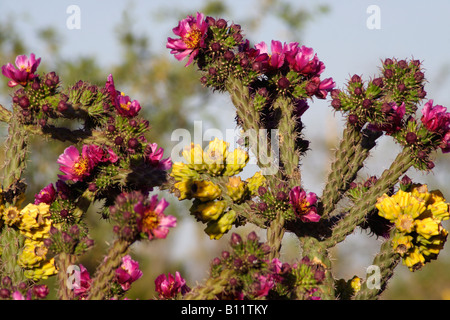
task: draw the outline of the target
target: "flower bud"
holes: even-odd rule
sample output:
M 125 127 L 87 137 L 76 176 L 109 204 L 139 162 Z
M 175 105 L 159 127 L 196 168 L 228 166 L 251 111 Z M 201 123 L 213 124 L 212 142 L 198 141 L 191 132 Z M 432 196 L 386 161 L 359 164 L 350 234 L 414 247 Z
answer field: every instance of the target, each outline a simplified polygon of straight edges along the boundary
M 414 144 L 417 140 L 417 135 L 413 132 L 408 132 L 406 135 L 406 142 L 409 144 Z
M 240 245 L 242 243 L 242 239 L 240 235 L 236 233 L 233 233 L 231 237 L 231 245 L 234 246 Z

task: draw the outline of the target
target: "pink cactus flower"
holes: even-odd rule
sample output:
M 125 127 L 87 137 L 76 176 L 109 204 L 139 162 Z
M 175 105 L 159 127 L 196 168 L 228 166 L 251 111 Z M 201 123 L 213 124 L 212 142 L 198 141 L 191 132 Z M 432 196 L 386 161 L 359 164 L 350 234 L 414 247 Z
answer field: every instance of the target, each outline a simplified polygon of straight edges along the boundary
M 39 193 L 35 195 L 35 200 L 34 204 L 44 203 L 49 204 L 50 204 L 55 200 L 56 196 L 56 191 L 52 183 L 50 183 L 50 184 L 43 188 Z
M 75 281 L 73 284 L 73 291 L 75 296 L 82 299 L 86 298 L 89 292 L 91 284 L 91 280 L 90 275 L 88 271 L 84 266 L 80 264 L 79 266 L 80 270 L 75 270 L 74 273 L 74 277 L 80 281 Z
M 275 69 L 279 69 L 283 67 L 286 61 L 286 54 L 289 54 L 293 50 L 295 50 L 298 45 L 298 43 L 283 44 L 279 41 L 271 40 L 271 53 L 269 53 L 267 45 L 264 41 L 260 43 L 255 45 L 255 48 L 259 50 L 260 54 L 267 54 L 269 57 L 269 64 L 270 68 Z
M 189 56 L 186 66 L 190 65 L 198 54 L 200 48 L 204 48 L 204 40 L 206 36 L 208 28 L 208 24 L 205 20 L 203 13 L 197 13 L 196 17 L 190 16 L 180 21 L 177 27 L 173 28 L 173 33 L 181 38 L 176 39 L 169 38 L 166 47 L 171 49 L 171 54 L 174 54 L 175 58 L 180 61 Z
M 122 265 L 115 271 L 116 275 L 116 280 L 121 286 L 124 291 L 129 290 L 131 284 L 140 278 L 143 274 L 139 267 L 139 262 L 132 260 L 130 256 L 127 255 L 122 258 Z
M 2 66 L 2 74 L 6 77 L 11 79 L 8 83 L 8 87 L 13 87 L 20 84 L 20 85 L 25 86 L 29 80 L 33 79 L 38 76 L 35 73 L 40 63 L 41 59 L 42 58 L 36 59 L 34 53 L 31 53 L 29 58 L 25 55 L 20 55 L 16 57 L 15 63 L 17 68 L 10 63 Z
M 317 222 L 321 219 L 317 212 L 317 208 L 314 206 L 317 202 L 317 198 L 316 194 L 311 192 L 307 194 L 301 187 L 297 186 L 297 187 L 292 188 L 289 194 L 290 202 L 293 208 L 296 215 L 304 222 Z
M 450 129 L 450 113 L 448 113 L 446 108 L 440 105 L 433 106 L 433 101 L 431 98 L 424 106 L 422 111 L 423 116 L 421 118 L 422 123 L 431 131 L 445 135 Z
M 137 115 L 141 109 L 141 107 L 138 101 L 136 100 L 131 100 L 129 96 L 127 96 L 123 93 L 122 93 L 116 97 L 115 106 L 116 109 L 119 114 L 120 115 L 129 118 L 131 118 Z
M 172 164 L 171 158 L 162 159 L 164 153 L 164 149 L 162 148 L 158 148 L 158 145 L 155 143 L 151 144 L 149 144 L 146 149 L 146 154 L 148 154 L 147 158 L 146 156 L 146 161 L 153 166 L 162 170 L 168 170 L 171 168 Z
M 190 291 L 190 288 L 186 284 L 185 278 L 184 280 L 178 271 L 175 272 L 175 277 L 169 272 L 167 277 L 164 273 L 160 275 L 155 279 L 155 289 L 159 294 L 159 299 L 167 299 L 174 298 L 179 292 L 183 295 Z
M 299 48 L 293 45 L 286 57 L 292 70 L 307 75 L 314 75 L 316 76 L 321 74 L 325 68 L 323 62 L 318 59 L 317 54 L 314 54 L 313 49 L 305 46 L 302 46 Z
M 93 168 L 97 165 L 99 161 L 103 156 L 103 151 L 96 146 L 84 145 L 81 154 L 79 152 L 75 146 L 71 146 L 65 149 L 64 153 L 60 155 L 57 161 L 60 165 L 60 170 L 66 175 L 58 175 L 59 178 L 64 181 L 71 180 L 75 182 L 80 181 L 89 176 Z
M 141 231 L 148 235 L 149 240 L 156 238 L 165 239 L 171 227 L 175 227 L 177 221 L 175 217 L 170 215 L 166 216 L 164 213 L 164 211 L 169 204 L 163 197 L 158 203 L 158 196 L 154 195 L 151 199 L 150 204 L 145 205 L 141 202 L 135 205 L 134 209 L 139 215 L 138 225 Z

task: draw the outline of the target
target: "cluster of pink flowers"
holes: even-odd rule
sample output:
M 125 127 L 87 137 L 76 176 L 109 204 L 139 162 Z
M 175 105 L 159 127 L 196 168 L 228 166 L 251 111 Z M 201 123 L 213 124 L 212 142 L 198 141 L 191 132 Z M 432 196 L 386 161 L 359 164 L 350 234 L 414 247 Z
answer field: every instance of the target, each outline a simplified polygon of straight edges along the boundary
M 320 216 L 318 215 L 316 206 L 317 200 L 317 196 L 315 193 L 311 192 L 307 194 L 301 187 L 297 186 L 292 188 L 289 194 L 289 199 L 292 206 L 296 215 L 304 222 L 317 222 L 320 220 Z
M 35 73 L 40 63 L 41 59 L 42 58 L 36 59 L 34 53 L 31 53 L 29 58 L 25 55 L 21 55 L 17 56 L 15 61 L 16 67 L 15 67 L 10 63 L 5 64 L 7 65 L 2 66 L 2 74 L 7 78 L 11 79 L 8 83 L 8 87 L 13 87 L 19 85 L 25 86 L 29 81 L 34 79 L 37 75 Z
M 428 130 L 437 134 L 442 137 L 442 142 L 440 146 L 444 154 L 450 152 L 450 114 L 444 106 L 438 105 L 433 105 L 433 100 L 429 100 L 424 106 L 422 110 L 422 114 L 421 121 Z

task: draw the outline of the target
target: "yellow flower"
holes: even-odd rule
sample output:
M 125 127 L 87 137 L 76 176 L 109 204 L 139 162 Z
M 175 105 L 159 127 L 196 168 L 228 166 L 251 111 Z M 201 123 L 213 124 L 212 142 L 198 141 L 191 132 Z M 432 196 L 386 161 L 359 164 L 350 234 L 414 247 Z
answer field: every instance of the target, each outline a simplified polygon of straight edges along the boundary
M 217 220 L 226 208 L 226 201 L 222 200 L 218 201 L 211 201 L 203 203 L 204 202 L 194 202 L 194 204 L 189 211 L 198 218 L 197 219 L 203 222 L 207 222 L 211 220 Z
M 179 192 L 178 196 L 179 200 L 196 198 L 203 202 L 211 201 L 217 198 L 221 195 L 221 191 L 219 187 L 213 183 L 209 181 L 198 181 L 187 180 L 176 183 L 174 186 Z
M 251 177 L 246 180 L 247 182 L 247 187 L 252 195 L 257 195 L 259 187 L 264 185 L 266 181 L 265 177 L 258 171 Z
M 248 153 L 240 148 L 235 148 L 232 153 L 228 153 L 227 157 L 226 158 L 226 167 L 224 172 L 223 175 L 228 176 L 233 176 L 241 172 L 246 165 L 249 159 Z
M 180 181 L 191 179 L 197 179 L 199 178 L 199 174 L 194 170 L 189 168 L 187 164 L 180 162 L 174 162 L 172 166 L 172 170 L 170 174 L 175 180 Z
M 226 142 L 217 138 L 212 141 L 210 141 L 208 146 L 206 150 L 203 155 L 204 162 L 206 163 L 208 172 L 213 175 L 220 175 L 225 167 L 225 160 L 228 154 L 229 143 Z
M 396 233 L 393 238 L 392 240 L 393 246 L 394 251 L 400 254 L 401 255 L 405 254 L 414 246 L 413 242 L 412 242 L 414 238 L 412 236 L 403 234 L 404 233 Z
M 2 210 L 2 218 L 6 225 L 11 226 L 19 222 L 20 220 L 20 213 L 18 209 L 16 207 L 12 206 Z
M 248 190 L 245 183 L 241 180 L 241 177 L 237 176 L 232 176 L 234 177 L 229 177 L 228 183 L 226 184 L 227 192 L 230 197 L 233 201 L 237 202 L 243 199 Z
M 27 238 L 26 238 L 24 243 L 24 247 L 18 258 L 18 264 L 24 268 L 32 268 L 39 264 L 41 261 L 45 260 L 48 250 L 42 241 L 37 241 Z
M 29 204 L 24 208 L 20 212 L 21 219 L 18 227 L 23 235 L 34 240 L 41 239 L 49 237 L 49 233 L 51 226 L 51 222 L 49 209 L 49 205 L 44 203 L 40 203 L 37 205 L 33 204 Z
M 218 240 L 219 239 L 227 232 L 231 229 L 234 222 L 236 218 L 236 214 L 234 210 L 230 210 L 224 214 L 217 220 L 215 220 L 208 222 L 206 229 L 205 227 L 205 231 L 210 237 L 210 239 L 214 239 Z
M 361 278 L 355 276 L 351 279 L 350 284 L 351 288 L 353 289 L 354 293 L 357 293 L 361 288 Z
M 416 222 L 416 232 L 418 233 L 427 239 L 428 239 L 433 236 L 439 235 L 442 228 L 442 227 L 439 222 L 439 220 L 429 217 L 424 219 L 418 220 Z
M 414 271 L 418 270 L 422 268 L 425 262 L 425 258 L 420 252 L 419 248 L 416 247 L 404 257 L 403 258 L 402 263 L 410 269 L 410 271 Z
M 190 146 L 185 147 L 182 153 L 183 157 L 186 159 L 188 167 L 200 173 L 204 172 L 206 170 L 206 166 L 204 162 L 204 159 L 203 150 L 200 145 L 196 145 L 193 143 L 191 143 Z
M 55 261 L 54 258 L 50 258 L 52 259 L 42 262 L 38 267 L 31 269 L 29 269 L 24 272 L 24 275 L 28 278 L 37 281 L 42 279 L 46 279 L 50 276 L 54 275 L 58 273 L 58 271 L 55 265 Z

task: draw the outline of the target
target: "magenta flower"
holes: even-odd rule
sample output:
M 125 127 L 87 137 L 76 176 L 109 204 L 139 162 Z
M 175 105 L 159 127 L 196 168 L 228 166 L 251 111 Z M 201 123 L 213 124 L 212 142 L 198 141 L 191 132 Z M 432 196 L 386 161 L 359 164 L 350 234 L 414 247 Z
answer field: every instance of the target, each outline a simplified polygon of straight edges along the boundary
M 79 264 L 80 270 L 75 270 L 74 273 L 75 279 L 76 279 L 80 280 L 73 283 L 73 291 L 75 296 L 81 298 L 86 298 L 89 292 L 91 284 L 91 280 L 90 275 L 88 271 L 84 266 L 80 264 L 80 266 Z
M 35 285 L 32 290 L 33 294 L 38 298 L 40 299 L 44 299 L 49 293 L 49 289 L 47 285 Z
M 175 277 L 170 273 L 168 273 L 168 277 L 164 274 L 159 275 L 155 280 L 155 289 L 159 294 L 159 299 L 167 299 L 174 298 L 178 293 L 185 294 L 191 290 L 186 284 L 185 278 L 184 280 L 178 271 L 175 272 Z
M 307 194 L 301 187 L 297 186 L 297 187 L 292 188 L 289 194 L 290 202 L 293 208 L 296 215 L 304 222 L 317 222 L 320 220 L 320 216 L 318 215 L 316 206 L 315 205 L 317 202 L 317 198 L 316 194 L 311 192 Z
M 52 183 L 50 183 L 50 184 L 43 188 L 39 193 L 35 195 L 35 200 L 34 204 L 45 203 L 50 205 L 56 198 L 56 191 Z
M 450 151 L 450 131 L 448 131 L 444 136 L 444 137 L 441 144 L 441 149 L 443 153 L 449 153 Z
M 199 49 L 204 47 L 204 42 L 208 29 L 208 25 L 203 14 L 201 13 L 197 13 L 196 18 L 190 16 L 180 21 L 177 27 L 173 28 L 173 33 L 181 38 L 175 39 L 169 37 L 166 47 L 171 49 L 171 54 L 174 54 L 175 58 L 180 61 L 189 56 L 186 66 L 190 65 L 195 57 L 198 55 Z
M 166 216 L 164 213 L 164 211 L 169 204 L 163 197 L 158 203 L 158 198 L 155 194 L 151 199 L 150 204 L 145 205 L 141 202 L 135 205 L 134 210 L 139 215 L 138 224 L 140 231 L 146 233 L 150 241 L 155 238 L 165 239 L 169 231 L 169 228 L 176 226 L 176 218 L 170 215 Z
M 57 175 L 60 179 L 65 181 L 70 180 L 77 182 L 78 181 L 82 181 L 85 177 L 89 176 L 91 171 L 93 167 L 92 162 L 89 158 L 88 151 L 88 146 L 84 144 L 81 155 L 75 146 L 71 146 L 65 149 L 64 153 L 58 157 L 57 163 L 61 164 L 60 169 L 66 175 Z
M 316 93 L 316 97 L 317 97 L 320 99 L 325 99 L 328 93 L 332 91 L 336 85 L 332 78 L 328 78 L 323 80 L 322 80 L 319 85 L 318 89 Z
M 146 161 L 153 166 L 159 169 L 164 170 L 168 170 L 171 168 L 172 164 L 171 158 L 162 159 L 164 153 L 164 149 L 162 148 L 158 148 L 158 145 L 155 143 L 151 144 L 149 144 L 146 148 L 146 154 L 148 154 L 147 158 L 146 156 Z
M 125 96 L 122 92 L 121 94 L 117 96 L 114 105 L 119 115 L 129 118 L 131 118 L 137 115 L 141 109 L 141 107 L 138 101 L 136 100 L 131 100 L 129 96 Z
M 143 274 L 141 270 L 139 270 L 139 262 L 132 260 L 130 256 L 127 255 L 122 258 L 122 264 L 119 268 L 115 270 L 117 283 L 118 282 L 121 286 L 124 291 L 129 290 L 131 284 L 140 278 Z
M 264 42 L 255 45 L 255 48 L 259 50 L 260 54 L 267 54 L 269 58 L 268 63 L 271 69 L 279 69 L 283 67 L 286 61 L 286 54 L 289 54 L 293 50 L 295 50 L 298 45 L 298 43 L 283 44 L 279 41 L 271 40 L 271 53 L 269 53 L 267 46 L 268 45 Z
M 117 162 L 118 158 L 118 157 L 110 147 L 109 149 L 105 151 L 102 147 L 95 145 L 89 145 L 89 152 L 91 159 L 95 165 L 96 164 L 105 162 L 109 162 L 113 163 Z
M 106 90 L 107 90 L 111 97 L 111 100 L 114 104 L 116 100 L 116 99 L 121 93 L 120 91 L 116 90 L 112 74 L 109 74 L 105 85 Z
M 431 98 L 424 106 L 422 110 L 423 115 L 421 118 L 422 123 L 431 131 L 444 135 L 450 130 L 450 113 L 448 113 L 446 108 L 440 105 L 433 106 L 433 101 Z
M 325 68 L 323 62 L 318 59 L 317 54 L 314 54 L 313 49 L 308 47 L 302 46 L 300 48 L 296 46 L 292 46 L 289 51 L 290 52 L 286 54 L 286 58 L 289 63 L 291 69 L 297 72 L 301 73 L 305 75 L 320 75 Z
M 33 79 L 38 76 L 35 73 L 40 63 L 41 59 L 42 58 L 36 59 L 34 53 L 31 53 L 29 58 L 25 55 L 20 55 L 16 57 L 15 63 L 17 67 L 16 69 L 10 62 L 2 67 L 2 74 L 6 77 L 11 79 L 8 83 L 8 87 L 13 87 L 19 84 L 25 86 L 29 80 Z
M 270 275 L 266 276 L 262 275 L 257 276 L 257 281 L 254 285 L 254 289 L 255 289 L 254 295 L 257 297 L 263 297 L 267 296 L 269 292 L 275 285 L 274 278 Z
M 15 300 L 31 300 L 31 290 L 27 291 L 27 293 L 25 297 L 20 291 L 16 290 L 16 291 L 12 293 L 12 299 Z

